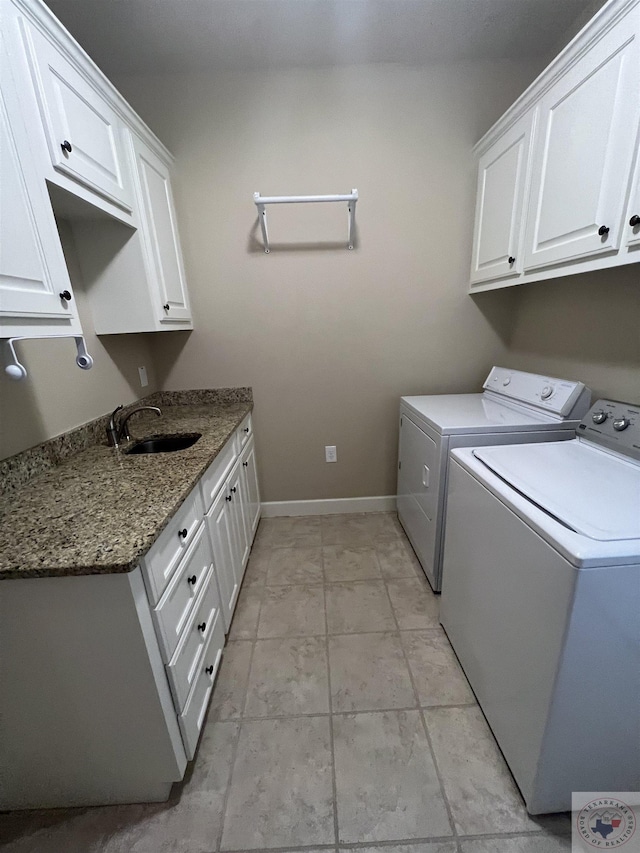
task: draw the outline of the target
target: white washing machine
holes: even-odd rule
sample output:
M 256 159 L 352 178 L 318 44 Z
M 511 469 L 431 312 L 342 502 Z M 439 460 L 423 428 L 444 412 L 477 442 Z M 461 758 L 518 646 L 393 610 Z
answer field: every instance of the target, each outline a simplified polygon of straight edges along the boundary
M 579 425 L 575 440 L 556 443 L 456 450 L 452 454 L 440 619 L 532 814 L 570 810 L 572 791 L 607 792 L 640 791 L 640 407 L 601 399 Z
M 397 509 L 399 518 L 434 591 L 441 591 L 442 549 L 444 539 L 449 451 L 456 447 L 554 441 L 573 438 L 578 424 L 590 406 L 591 392 L 580 382 L 562 380 L 494 366 L 483 386 L 483 393 L 451 395 L 410 396 L 401 398 L 400 413 Z

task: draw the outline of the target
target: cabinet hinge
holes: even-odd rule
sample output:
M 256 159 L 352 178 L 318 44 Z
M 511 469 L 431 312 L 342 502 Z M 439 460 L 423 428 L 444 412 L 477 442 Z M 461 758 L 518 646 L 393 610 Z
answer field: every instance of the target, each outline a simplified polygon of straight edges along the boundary
M 401 418 L 400 421 L 400 427 L 402 427 L 403 423 L 403 418 Z

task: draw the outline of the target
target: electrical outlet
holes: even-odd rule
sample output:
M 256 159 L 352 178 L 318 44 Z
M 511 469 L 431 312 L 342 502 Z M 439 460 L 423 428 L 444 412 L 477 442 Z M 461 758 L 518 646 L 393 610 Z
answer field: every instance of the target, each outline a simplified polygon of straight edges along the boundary
M 337 462 L 337 450 L 336 446 L 325 446 L 325 462 Z
M 139 366 L 138 369 L 141 387 L 145 387 L 148 386 L 148 382 L 147 371 L 145 366 Z

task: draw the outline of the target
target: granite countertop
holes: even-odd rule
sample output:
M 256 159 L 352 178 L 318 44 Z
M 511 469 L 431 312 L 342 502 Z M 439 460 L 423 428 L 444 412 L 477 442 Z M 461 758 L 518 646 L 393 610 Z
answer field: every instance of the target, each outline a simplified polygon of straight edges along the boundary
M 14 493 L 0 498 L 0 579 L 129 572 L 135 568 L 251 408 L 252 402 L 166 406 L 158 418 L 152 413 L 137 414 L 129 421 L 132 438 L 183 432 L 201 432 L 202 436 L 194 446 L 178 452 L 144 455 L 127 455 L 122 448 L 111 448 L 105 444 L 96 444 L 72 456 L 62 464 L 31 480 Z

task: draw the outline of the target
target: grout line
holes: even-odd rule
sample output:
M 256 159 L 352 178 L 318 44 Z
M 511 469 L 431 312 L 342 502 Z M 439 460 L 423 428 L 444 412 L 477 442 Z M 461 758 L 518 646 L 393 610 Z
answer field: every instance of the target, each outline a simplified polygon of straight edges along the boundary
M 439 786 L 454 838 L 459 851 L 460 845 L 457 840 L 458 834 L 451 806 L 446 793 L 443 776 L 440 771 L 424 716 L 424 712 L 420 705 L 420 700 L 419 693 L 404 645 L 400 636 L 400 645 L 414 693 L 427 743 L 430 752 Z M 385 580 L 385 590 L 387 594 L 393 615 L 400 633 L 399 624 L 387 585 Z
M 335 742 L 334 735 L 331 672 L 329 652 L 328 617 L 326 595 L 326 586 L 323 586 L 325 631 L 325 651 L 327 671 L 328 700 L 329 706 L 329 732 L 331 757 L 332 797 L 335 850 L 338 853 L 339 835 L 337 790 L 335 751 Z M 324 561 L 324 555 L 321 556 L 323 577 L 325 572 Z
M 364 708 L 341 711 L 298 713 L 283 714 L 279 715 L 257 716 L 227 717 L 217 719 L 213 722 L 256 722 L 305 718 L 322 718 L 330 716 L 344 717 L 365 714 L 377 714 L 426 710 L 476 708 L 478 703 L 467 703 L 424 706 L 419 705 L 396 707 Z

